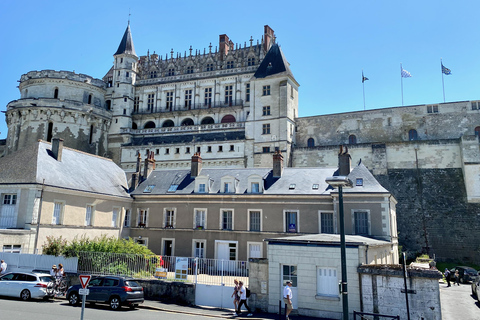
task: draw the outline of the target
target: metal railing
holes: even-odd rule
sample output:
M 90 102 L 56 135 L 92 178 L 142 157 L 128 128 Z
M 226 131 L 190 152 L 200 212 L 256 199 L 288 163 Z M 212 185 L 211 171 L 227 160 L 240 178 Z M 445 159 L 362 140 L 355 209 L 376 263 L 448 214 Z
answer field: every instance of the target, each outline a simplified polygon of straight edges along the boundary
M 180 258 L 186 264 L 177 265 L 179 257 L 169 256 L 150 256 L 130 254 L 107 253 L 99 252 L 80 252 L 78 259 L 78 272 L 93 275 L 108 275 L 127 276 L 139 279 L 160 279 L 212 285 L 233 285 L 234 278 L 243 281 L 248 287 L 248 279 L 249 273 L 247 261 L 213 259 L 199 258 Z
M 166 133 L 164 134 L 180 132 L 201 131 L 221 130 L 230 129 L 245 128 L 245 122 L 232 122 L 230 123 L 220 123 L 199 125 L 183 126 L 168 127 L 164 127 L 141 129 L 121 128 L 121 133 L 142 134 L 149 134 Z
M 227 101 L 216 101 L 209 103 L 190 103 L 178 104 L 174 106 L 165 107 L 167 106 L 156 107 L 149 110 L 144 109 L 132 112 L 132 115 L 141 114 L 147 114 L 164 113 L 178 111 L 183 111 L 203 109 L 217 108 L 232 107 L 239 106 L 243 106 L 244 102 L 242 99 L 234 99 Z

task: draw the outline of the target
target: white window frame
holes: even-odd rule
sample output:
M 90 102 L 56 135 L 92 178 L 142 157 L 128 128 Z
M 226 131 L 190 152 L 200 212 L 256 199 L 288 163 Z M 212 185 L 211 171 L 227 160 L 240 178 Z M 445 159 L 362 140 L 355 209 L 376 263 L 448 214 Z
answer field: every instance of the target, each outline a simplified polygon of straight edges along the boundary
M 235 260 L 228 260 L 231 261 L 238 261 L 239 247 L 239 242 L 234 240 L 215 240 L 215 245 L 214 249 L 215 251 L 214 255 L 215 259 L 218 259 L 218 244 L 221 243 L 235 244 Z
M 161 238 L 161 251 L 162 255 L 164 254 L 165 250 L 165 241 L 172 241 L 172 251 L 171 256 L 174 257 L 175 255 L 175 238 Z
M 54 206 L 52 214 L 52 225 L 63 225 L 64 220 L 64 216 L 65 206 L 66 202 L 63 200 L 54 200 L 53 205 L 54 203 Z M 57 219 L 55 217 L 55 212 L 57 203 L 58 204 L 60 205 L 60 211 L 58 214 L 58 222 Z
M 123 223 L 123 227 L 128 227 L 128 229 L 131 225 L 131 220 L 132 216 L 131 213 L 131 209 L 125 209 L 124 219 Z
M 163 228 L 167 228 L 167 225 L 169 226 L 168 228 L 176 228 L 176 220 L 177 212 L 176 208 L 168 207 L 163 209 Z M 173 221 L 167 221 L 167 215 L 167 211 L 173 212 Z M 172 224 L 167 224 L 167 223 L 168 222 Z
M 112 214 L 111 227 L 116 228 L 120 227 L 119 226 L 119 222 L 121 214 L 121 207 L 113 207 L 112 210 Z M 116 209 L 117 211 L 115 215 L 115 213 Z
M 232 208 L 220 208 L 219 223 L 219 228 L 220 230 L 231 231 L 235 230 L 234 227 L 234 209 Z M 232 228 L 230 229 L 223 229 L 223 212 L 226 211 L 231 211 L 232 213 Z
M 145 218 L 143 222 L 145 225 L 145 227 L 148 227 L 148 220 L 149 212 L 149 208 L 143 209 L 145 208 L 137 208 L 137 216 L 136 225 L 138 228 L 141 220 L 141 212 L 144 211 L 145 213 Z
M 322 233 L 321 230 L 322 230 L 321 219 L 321 214 L 324 213 L 332 214 L 333 218 L 333 234 L 337 234 L 337 218 L 334 211 L 332 210 L 318 210 L 318 233 Z
M 258 192 L 253 192 L 252 188 L 252 184 L 254 183 L 258 183 L 259 187 L 259 189 L 258 193 L 263 193 L 264 189 L 263 188 L 263 178 L 259 175 L 254 174 L 249 176 L 248 177 L 248 182 L 247 189 L 247 193 L 252 193 L 256 194 Z
M 263 210 L 261 209 L 248 209 L 247 212 L 247 225 L 248 231 L 252 231 L 251 228 L 250 221 L 250 213 L 253 212 L 260 212 L 260 230 L 258 231 L 253 231 L 254 232 L 262 232 L 263 230 Z
M 238 188 L 238 180 L 231 176 L 225 176 L 221 178 L 221 188 L 220 192 L 223 193 L 236 193 L 236 191 Z M 228 188 L 226 188 L 226 185 L 228 185 Z
M 300 233 L 300 211 L 298 210 L 294 210 L 284 209 L 283 212 L 283 232 L 287 233 L 291 233 L 289 232 L 288 232 L 286 224 L 286 213 L 289 212 L 293 212 L 297 213 L 297 218 L 296 233 Z
M 263 243 L 261 242 L 247 241 L 247 260 L 251 258 L 250 255 L 250 245 L 260 245 L 260 258 L 263 258 L 264 256 Z
M 371 216 L 370 209 L 351 209 L 351 213 L 352 229 L 352 234 L 355 235 L 356 235 L 355 231 L 356 227 L 355 222 L 355 212 L 367 212 L 368 226 L 368 235 L 371 235 Z
M 207 245 L 206 247 L 207 240 L 205 239 L 192 239 L 192 257 L 196 257 L 196 243 L 203 243 L 203 258 L 206 258 L 206 253 Z
M 21 253 L 22 249 L 22 245 L 20 244 L 5 244 L 4 243 L 2 252 L 7 253 Z
M 210 189 L 209 178 L 208 176 L 204 176 L 200 175 L 195 178 L 195 192 L 200 193 L 209 193 Z M 200 192 L 200 185 L 202 185 L 202 183 L 205 187 L 205 191 Z
M 339 298 L 339 273 L 337 269 L 323 266 L 317 266 L 316 271 L 316 297 L 324 297 Z M 324 276 L 324 274 L 328 274 L 328 276 Z M 327 290 L 321 290 L 326 289 Z
M 207 208 L 194 208 L 193 213 L 193 229 L 197 229 L 197 227 L 198 227 L 196 222 L 197 212 L 202 211 L 204 212 L 204 217 L 203 221 L 204 223 L 203 228 L 204 230 L 207 229 L 207 212 L 208 212 Z
M 94 225 L 94 221 L 95 205 L 93 204 L 88 204 L 86 205 L 85 218 L 85 226 L 92 226 Z M 90 207 L 90 211 L 89 213 L 89 209 Z

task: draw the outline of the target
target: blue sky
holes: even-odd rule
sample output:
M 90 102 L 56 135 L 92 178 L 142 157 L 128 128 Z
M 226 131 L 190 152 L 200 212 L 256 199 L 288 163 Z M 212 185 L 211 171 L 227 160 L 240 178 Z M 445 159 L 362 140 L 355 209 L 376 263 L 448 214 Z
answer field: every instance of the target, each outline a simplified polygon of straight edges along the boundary
M 48 69 L 74 71 L 101 79 L 113 64 L 113 57 L 127 25 L 129 9 L 133 39 L 137 55 L 145 55 L 148 49 L 164 56 L 172 50 L 183 53 L 191 46 L 202 51 L 211 43 L 217 46 L 219 34 L 227 34 L 234 43 L 247 43 L 251 35 L 255 39 L 261 39 L 265 23 L 273 28 L 297 81 L 300 82 L 299 117 L 363 110 L 363 99 L 361 77 L 362 68 L 369 79 L 365 84 L 366 109 L 401 106 L 400 62 L 413 76 L 404 80 L 404 105 L 411 105 L 443 102 L 440 60 L 453 71 L 451 76 L 445 76 L 446 101 L 480 100 L 478 89 L 480 64 L 479 19 L 474 15 L 480 11 L 480 1 L 408 1 L 322 1 L 206 1 L 191 0 L 175 1 L 24 1 L 5 0 L 0 2 L 0 69 L 2 73 L 0 80 L 0 111 L 5 111 L 7 103 L 20 97 L 17 87 L 21 75 L 29 71 Z M 0 116 L 0 139 L 7 135 L 3 112 Z

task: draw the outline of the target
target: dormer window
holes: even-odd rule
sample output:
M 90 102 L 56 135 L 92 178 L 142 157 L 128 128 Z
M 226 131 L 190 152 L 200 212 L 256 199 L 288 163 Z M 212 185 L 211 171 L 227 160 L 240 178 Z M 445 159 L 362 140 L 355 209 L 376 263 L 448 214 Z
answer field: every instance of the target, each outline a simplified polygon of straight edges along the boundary
M 319 188 L 319 184 L 313 184 L 312 186 L 312 190 L 318 190 Z
M 255 174 L 248 176 L 248 186 L 247 193 L 261 193 L 264 191 L 263 188 L 263 180 L 262 176 Z
M 224 176 L 226 177 L 222 177 L 221 184 L 221 188 L 220 192 L 223 193 L 235 193 L 238 186 L 238 180 L 233 177 L 229 176 Z
M 356 186 L 363 186 L 363 178 L 357 178 L 356 181 Z
M 251 192 L 254 193 L 259 193 L 259 183 L 257 182 L 252 182 L 251 185 Z
M 144 189 L 144 193 L 151 193 L 153 190 L 155 186 L 156 185 L 149 185 Z
M 290 184 L 289 186 L 289 190 L 294 190 L 296 186 L 296 184 Z
M 170 185 L 170 186 L 167 192 L 169 193 L 173 193 L 176 192 L 177 188 L 178 190 L 178 184 L 174 184 Z
M 231 182 L 228 182 L 224 183 L 224 191 L 225 193 L 229 193 L 233 192 L 233 190 Z
M 195 192 L 200 193 L 209 193 L 213 184 L 213 179 L 211 179 L 207 176 L 200 176 L 202 175 L 195 177 Z
M 198 192 L 201 193 L 205 193 L 206 191 L 206 184 L 204 183 L 200 184 L 199 185 Z

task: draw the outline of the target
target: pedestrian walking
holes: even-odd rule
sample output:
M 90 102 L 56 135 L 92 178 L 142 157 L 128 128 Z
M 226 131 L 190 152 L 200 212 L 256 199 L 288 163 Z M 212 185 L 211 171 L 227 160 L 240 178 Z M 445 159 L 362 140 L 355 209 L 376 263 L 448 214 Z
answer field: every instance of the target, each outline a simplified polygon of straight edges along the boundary
M 237 317 L 241 312 L 241 308 L 243 304 L 247 309 L 249 313 L 246 315 L 249 317 L 253 315 L 250 308 L 247 303 L 246 290 L 247 289 L 243 286 L 243 282 L 241 281 L 239 281 L 239 285 L 240 301 L 237 308 Z
M 1 260 L 0 263 L 0 274 L 5 274 L 7 269 L 7 262 L 6 264 L 4 260 Z
M 451 287 L 450 278 L 450 270 L 449 272 L 448 268 L 445 268 L 444 275 L 448 285 L 447 286 L 447 287 Z
M 289 320 L 289 315 L 293 308 L 292 300 L 293 296 L 291 288 L 292 287 L 292 283 L 289 279 L 288 281 L 287 279 L 283 294 L 284 302 L 287 306 L 286 315 L 286 320 Z
M 234 279 L 234 283 L 235 285 L 234 290 L 231 297 L 234 297 L 233 303 L 234 303 L 235 316 L 237 314 L 236 311 L 237 310 L 240 299 L 239 292 L 239 283 L 237 279 Z
M 459 281 L 460 281 L 460 277 L 459 272 L 460 271 L 456 270 L 454 275 L 456 284 L 459 286 L 460 286 Z

